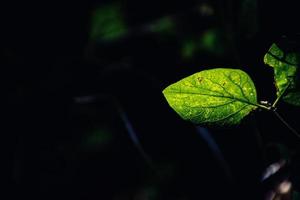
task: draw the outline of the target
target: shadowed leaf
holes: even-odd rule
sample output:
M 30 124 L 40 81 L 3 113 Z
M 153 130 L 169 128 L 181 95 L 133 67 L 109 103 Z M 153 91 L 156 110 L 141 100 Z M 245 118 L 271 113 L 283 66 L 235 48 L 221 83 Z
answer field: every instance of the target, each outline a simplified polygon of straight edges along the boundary
M 300 90 L 298 77 L 299 71 L 299 60 L 300 52 L 292 51 L 286 52 L 276 44 L 274 43 L 264 57 L 264 62 L 268 65 L 274 68 L 274 77 L 277 90 L 277 96 L 279 96 L 285 91 L 283 95 L 283 100 L 288 103 L 295 105 L 300 106 Z
M 110 4 L 99 8 L 95 10 L 92 16 L 91 30 L 90 37 L 95 40 L 100 40 L 109 41 L 117 39 L 123 36 L 127 33 L 127 27 L 124 20 L 122 13 L 121 6 L 118 4 Z
M 194 40 L 190 39 L 185 41 L 184 41 L 182 45 L 181 53 L 183 58 L 185 59 L 189 59 L 193 57 L 196 52 L 198 47 L 197 46 L 196 42 Z
M 215 55 L 222 55 L 224 52 L 224 41 L 222 41 L 222 38 L 219 30 L 215 29 L 207 29 L 202 35 L 200 39 L 200 49 L 205 52 L 211 53 Z
M 86 138 L 84 138 L 82 145 L 87 149 L 92 150 L 100 148 L 104 148 L 108 146 L 111 141 L 113 140 L 112 135 L 112 133 L 106 128 L 103 128 L 94 130 L 91 132 L 89 134 Z
M 175 23 L 173 19 L 171 17 L 167 16 L 160 19 L 149 25 L 149 27 L 148 27 L 151 32 L 165 34 L 171 34 L 175 33 Z

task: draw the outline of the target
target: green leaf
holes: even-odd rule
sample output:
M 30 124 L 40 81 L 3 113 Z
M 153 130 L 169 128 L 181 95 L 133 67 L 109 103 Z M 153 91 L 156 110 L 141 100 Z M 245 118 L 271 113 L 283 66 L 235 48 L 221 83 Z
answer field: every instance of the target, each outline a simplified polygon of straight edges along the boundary
M 122 6 L 117 3 L 113 3 L 111 4 L 105 5 L 95 9 L 92 14 L 91 28 L 90 35 L 91 39 L 96 40 L 108 41 L 112 41 L 120 38 L 127 34 L 128 31 L 127 28 L 122 11 Z
M 83 139 L 83 146 L 88 149 L 90 149 L 102 147 L 102 148 L 108 145 L 113 139 L 111 131 L 107 128 L 106 127 L 102 127 L 97 129 L 96 129 L 89 133 L 86 138 Z
M 200 125 L 217 126 L 227 126 L 239 124 L 241 120 L 253 110 L 258 108 L 256 90 L 254 84 L 250 77 L 244 72 L 238 69 L 231 69 L 218 68 L 214 69 L 206 70 L 194 74 L 179 81 L 169 86 L 162 91 L 169 104 L 184 120 L 187 120 Z
M 264 57 L 264 62 L 268 65 L 274 68 L 274 75 L 275 83 L 277 91 L 277 96 L 279 97 L 282 95 L 283 100 L 288 103 L 295 105 L 300 106 L 300 90 L 298 77 L 299 73 L 299 60 L 300 52 L 292 50 L 289 51 L 285 50 L 284 52 L 283 48 L 280 48 L 279 45 L 274 43 Z
M 216 29 L 207 29 L 202 35 L 200 39 L 200 48 L 202 51 L 210 53 L 216 55 L 222 55 L 224 52 L 224 42 L 222 36 L 223 36 L 220 30 Z
M 174 19 L 168 16 L 161 18 L 153 23 L 152 23 L 148 26 L 151 32 L 165 34 L 171 34 L 175 33 L 175 24 L 176 26 Z

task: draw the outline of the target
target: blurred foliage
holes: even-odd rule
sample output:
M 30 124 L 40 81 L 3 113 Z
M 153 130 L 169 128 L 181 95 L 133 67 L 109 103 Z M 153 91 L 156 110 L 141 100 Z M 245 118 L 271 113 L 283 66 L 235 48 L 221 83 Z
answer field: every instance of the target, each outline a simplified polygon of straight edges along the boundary
M 183 40 L 182 45 L 181 53 L 183 58 L 186 59 L 190 59 L 200 54 L 208 54 L 213 55 L 217 57 L 222 56 L 224 56 L 224 47 L 225 49 L 224 43 L 224 39 L 217 29 L 208 29 L 201 34 L 200 37 L 194 37 L 190 39 Z
M 195 54 L 197 50 L 197 48 L 198 48 L 196 43 L 195 40 L 191 39 L 184 41 L 182 45 L 182 48 L 181 53 L 183 58 L 188 59 L 192 58 Z
M 197 6 L 197 8 L 200 14 L 204 16 L 211 16 L 215 14 L 215 9 L 208 3 L 201 3 L 201 4 Z
M 200 41 L 200 49 L 201 49 L 205 52 L 213 54 L 217 56 L 222 55 L 224 52 L 224 40 L 220 34 L 220 31 L 216 29 L 212 29 L 205 31 L 202 35 Z
M 175 21 L 169 16 L 165 17 L 163 17 L 160 19 L 154 22 L 148 26 L 150 31 L 155 33 L 164 34 L 175 34 Z
M 92 40 L 107 42 L 112 42 L 125 36 L 129 37 L 133 34 L 140 35 L 155 34 L 159 42 L 163 39 L 175 44 L 179 42 L 181 47 L 180 46 L 181 55 L 184 60 L 189 60 L 193 58 L 198 54 L 204 53 L 205 54 L 210 54 L 219 57 L 224 56 L 226 39 L 221 33 L 221 30 L 216 26 L 204 30 L 200 32 L 192 32 L 188 29 L 181 29 L 180 26 L 186 26 L 187 21 L 182 21 L 177 17 L 183 14 L 166 15 L 159 18 L 134 27 L 127 26 L 125 21 L 126 17 L 122 11 L 123 10 L 121 4 L 115 3 L 113 4 L 104 5 L 94 10 L 92 18 L 91 29 L 90 35 Z M 215 13 L 213 7 L 207 3 L 198 4 L 197 10 L 192 10 L 190 11 L 199 17 L 204 17 L 213 18 Z
M 124 17 L 122 13 L 122 8 L 120 4 L 116 3 L 112 3 L 104 6 L 99 7 L 93 11 L 93 13 L 91 23 L 91 30 L 90 35 L 91 39 L 96 40 L 100 40 L 109 41 L 117 39 L 126 35 L 127 31 L 128 31 Z
M 8 89 L 8 104 L 4 104 L 4 119 L 8 119 L 9 123 L 4 123 L 4 146 L 8 160 L 2 160 L 6 168 L 5 173 L 7 179 L 5 183 L 9 188 L 6 192 L 13 199 L 29 198 L 34 199 L 92 199 L 178 200 L 187 199 L 256 199 L 257 179 L 261 174 L 261 150 L 254 131 L 248 123 L 236 130 L 209 130 L 222 152 L 229 171 L 233 172 L 233 180 L 227 180 L 219 163 L 216 159 L 221 157 L 199 135 L 194 127 L 177 119 L 164 100 L 160 91 L 172 82 L 190 74 L 213 67 L 235 67 L 242 66 L 264 92 L 259 95 L 266 99 L 273 98 L 266 80 L 272 80 L 272 75 L 268 68 L 264 68 L 261 58 L 273 40 L 284 32 L 295 32 L 299 27 L 293 23 L 286 23 L 298 19 L 299 8 L 290 2 L 246 0 L 235 1 L 205 0 L 172 1 L 150 0 L 141 1 L 131 0 L 123 2 L 117 0 L 67 2 L 63 1 L 29 2 L 5 1 L 10 6 L 2 8 L 3 22 L 1 42 L 5 85 Z M 269 116 L 260 113 L 259 119 L 263 144 L 273 140 L 287 143 L 290 150 L 299 148 L 297 141 Z M 134 130 L 139 144 L 153 161 L 153 167 L 149 165 L 134 144 L 114 104 L 115 100 L 119 101 Z M 299 110 L 286 107 L 286 116 L 298 115 Z M 294 117 L 296 126 L 300 124 Z
M 113 138 L 112 134 L 114 134 L 107 128 L 98 128 L 94 130 L 87 134 L 86 138 L 83 139 L 82 144 L 85 149 L 89 149 L 92 150 L 102 148 L 100 149 L 105 149 L 110 142 L 112 142 Z

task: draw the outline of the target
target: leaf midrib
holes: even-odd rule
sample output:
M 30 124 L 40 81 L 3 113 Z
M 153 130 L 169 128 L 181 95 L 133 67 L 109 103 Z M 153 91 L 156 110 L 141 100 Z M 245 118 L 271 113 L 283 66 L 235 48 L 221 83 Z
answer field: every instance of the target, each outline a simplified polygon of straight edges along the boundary
M 209 96 L 223 98 L 231 99 L 236 101 L 240 101 L 240 102 L 248 104 L 253 106 L 257 107 L 259 106 L 255 103 L 249 102 L 251 101 L 241 99 L 233 96 L 224 96 L 209 94 L 194 93 L 192 92 L 183 92 L 169 91 L 164 92 L 166 93 L 170 93 L 185 94 L 191 94 L 198 95 Z

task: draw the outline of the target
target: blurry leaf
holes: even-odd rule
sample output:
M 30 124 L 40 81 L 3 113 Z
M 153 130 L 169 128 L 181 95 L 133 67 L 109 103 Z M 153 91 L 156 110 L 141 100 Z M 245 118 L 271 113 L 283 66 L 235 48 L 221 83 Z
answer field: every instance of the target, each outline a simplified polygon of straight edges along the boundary
M 192 58 L 197 50 L 197 42 L 194 42 L 196 41 L 191 39 L 189 40 L 184 41 L 182 45 L 183 45 L 181 51 L 182 56 L 184 59 L 188 59 Z
M 90 37 L 93 39 L 98 40 L 96 39 L 105 40 L 112 40 L 117 39 L 123 36 L 127 33 L 127 28 L 123 18 L 121 10 L 121 6 L 118 4 L 111 4 L 101 7 L 100 7 L 94 11 L 92 18 L 91 29 Z
M 204 54 L 202 53 L 210 54 L 215 56 L 219 56 L 223 54 L 224 52 L 224 40 L 222 40 L 222 37 L 218 29 L 210 29 L 205 31 L 204 31 L 200 37 L 196 36 L 194 36 L 190 38 L 183 41 L 181 50 L 181 54 L 184 59 L 189 59 L 193 58 L 196 54 Z
M 206 2 L 201 4 L 200 4 L 197 9 L 199 13 L 203 16 L 210 16 L 214 15 L 215 11 L 212 5 L 211 5 Z
M 151 24 L 149 26 L 150 31 L 153 32 L 163 34 L 169 34 L 174 33 L 175 24 L 174 20 L 170 17 L 164 17 Z
M 83 146 L 88 149 L 101 148 L 102 148 L 106 146 L 111 142 L 112 138 L 111 132 L 108 129 L 104 128 L 100 128 L 102 129 L 98 129 L 94 130 L 88 134 L 88 135 L 83 141 Z
M 295 105 L 300 106 L 300 97 L 299 76 L 298 78 L 299 72 L 299 67 L 298 69 L 300 52 L 292 51 L 285 51 L 276 44 L 274 43 L 264 57 L 264 62 L 270 66 L 274 68 L 274 77 L 277 90 L 277 96 L 279 96 L 285 91 L 283 96 L 283 100 L 288 103 Z
M 164 89 L 163 93 L 169 104 L 184 120 L 187 120 L 197 124 L 210 125 L 216 125 L 220 126 L 227 125 L 238 125 L 242 119 L 257 107 L 256 90 L 251 78 L 243 71 L 236 69 L 228 69 L 218 68 L 216 69 L 204 70 L 183 79 L 171 85 Z
M 214 29 L 211 29 L 204 32 L 200 39 L 200 47 L 202 51 L 205 51 L 214 54 L 218 55 L 222 54 L 224 50 L 223 48 L 222 41 L 220 37 L 221 37 L 218 30 Z

